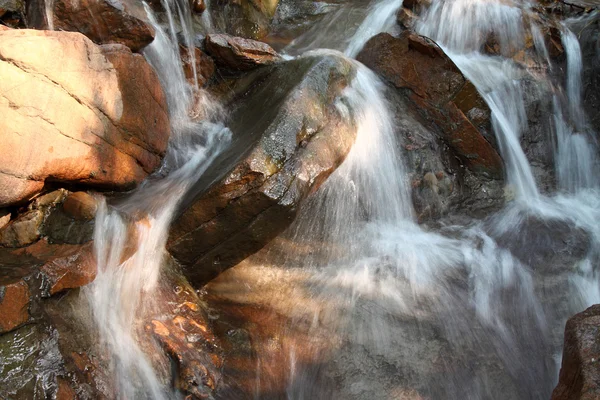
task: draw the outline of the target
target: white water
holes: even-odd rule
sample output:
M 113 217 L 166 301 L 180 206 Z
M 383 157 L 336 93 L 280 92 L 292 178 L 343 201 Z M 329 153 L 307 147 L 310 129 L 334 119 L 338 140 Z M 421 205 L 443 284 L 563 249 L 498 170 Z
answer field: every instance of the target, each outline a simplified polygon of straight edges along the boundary
M 293 40 L 284 50 L 284 54 L 299 55 L 318 48 L 338 50 L 343 52 L 349 57 L 355 57 L 369 39 L 378 33 L 392 31 L 396 28 L 396 13 L 402 4 L 402 0 L 372 0 L 365 9 L 362 1 L 351 1 L 341 4 L 338 9 L 312 25 L 311 29 Z
M 156 370 L 157 366 L 151 359 L 148 352 L 157 351 L 139 347 L 153 342 L 143 328 L 144 317 L 158 309 L 160 300 L 155 297 L 166 254 L 165 248 L 170 224 L 179 202 L 193 183 L 203 174 L 214 159 L 229 141 L 230 132 L 221 122 L 224 112 L 205 94 L 198 91 L 197 82 L 191 86 L 185 81 L 175 33 L 175 24 L 170 11 L 172 5 L 165 2 L 170 27 L 167 31 L 161 27 L 148 7 L 147 11 L 156 31 L 156 39 L 143 52 L 157 72 L 167 97 L 172 130 L 168 148 L 161 168 L 123 202 L 109 205 L 102 199 L 96 219 L 94 242 L 98 271 L 96 279 L 85 291 L 97 325 L 101 342 L 112 355 L 112 372 L 116 378 L 116 397 L 120 399 L 153 398 L 163 399 L 180 397 L 168 385 L 170 370 Z M 192 120 L 189 115 L 193 108 L 201 108 L 205 114 L 202 120 Z M 184 1 L 176 6 L 181 17 L 189 13 L 188 1 Z M 182 26 L 188 26 L 189 20 L 181 18 Z
M 580 136 L 560 130 L 573 125 L 556 112 L 555 123 L 560 187 L 571 191 L 551 198 L 541 194 L 520 141 L 528 129 L 526 95 L 521 80 L 530 73 L 506 56 L 524 45 L 524 14 L 528 9 L 528 2 L 481 0 L 435 1 L 417 29 L 437 41 L 478 89 L 492 111 L 494 128 L 507 170 L 507 178 L 517 195 L 517 200 L 483 222 L 472 221 L 468 226 L 446 226 L 437 233 L 421 228 L 414 222 L 400 149 L 380 79 L 360 66 L 353 85 L 354 109 L 360 127 L 356 143 L 343 165 L 332 175 L 315 196 L 305 204 L 293 226 L 256 261 L 291 273 L 299 267 L 308 272 L 307 289 L 297 291 L 293 313 L 304 317 L 291 319 L 276 337 L 289 335 L 310 320 L 305 340 L 288 348 L 286 399 L 351 398 L 355 399 L 404 398 L 392 383 L 410 388 L 426 398 L 463 399 L 499 398 L 548 399 L 558 376 L 564 322 L 571 315 L 600 300 L 599 278 L 595 268 L 600 247 L 599 232 L 594 223 L 600 216 L 599 192 L 590 189 L 596 150 Z M 589 247 L 575 264 L 551 265 L 559 255 L 560 242 L 578 235 L 587 236 Z M 570 113 L 581 113 L 580 87 L 581 62 L 577 63 L 577 54 L 570 54 L 567 91 Z M 260 388 L 268 393 L 275 391 L 261 367 L 274 355 L 265 349 L 266 355 L 258 354 L 255 398 L 262 398 Z M 495 34 L 502 56 L 489 56 L 480 51 L 489 34 Z M 550 58 L 538 31 L 533 33 L 539 59 L 549 64 Z M 340 347 L 327 353 L 324 337 L 337 339 Z M 372 32 L 360 31 L 351 41 L 364 44 Z M 261 298 L 273 297 L 272 309 L 278 309 L 279 297 L 263 290 Z M 364 18 L 385 21 L 385 12 Z M 276 275 L 278 288 L 287 275 Z M 308 255 L 297 249 L 314 246 Z M 566 53 L 579 51 L 572 42 Z M 314 364 L 307 364 L 306 353 Z M 285 261 L 276 258 L 283 253 Z
M 353 58 L 358 54 L 368 40 L 379 33 L 389 31 L 393 27 L 396 22 L 396 13 L 402 4 L 402 0 L 383 0 L 371 6 L 367 13 L 366 17 L 353 36 L 345 51 L 346 56 Z
M 560 352 L 560 332 L 567 316 L 600 299 L 596 265 L 599 255 L 600 232 L 595 222 L 600 216 L 599 193 L 587 189 L 595 155 L 562 115 L 561 99 L 555 100 L 559 181 L 570 193 L 551 198 L 541 196 L 519 140 L 528 127 L 524 97 L 519 81 L 523 72 L 511 60 L 479 53 L 486 35 L 495 31 L 503 53 L 523 43 L 522 10 L 508 1 L 435 1 L 419 29 L 439 42 L 487 100 L 509 179 L 520 200 L 486 221 L 442 228 L 434 233 L 415 224 L 401 148 L 381 80 L 370 71 L 356 62 L 357 74 L 344 95 L 348 99 L 345 111 L 357 120 L 359 128 L 356 142 L 344 163 L 303 207 L 295 224 L 282 236 L 298 244 L 318 245 L 309 256 L 295 252 L 295 247 L 286 248 L 284 268 L 301 265 L 310 277 L 307 297 L 319 304 L 318 310 L 310 309 L 306 298 L 298 297 L 295 307 L 314 315 L 308 333 L 326 328 L 329 336 L 339 337 L 343 345 L 329 360 L 320 352 L 319 335 L 289 351 L 289 365 L 278 366 L 289 371 L 284 398 L 295 399 L 348 398 L 358 399 L 395 398 L 389 380 L 401 377 L 402 383 L 432 398 L 464 399 L 499 398 L 547 399 L 557 376 L 556 354 Z M 193 97 L 181 71 L 171 20 L 170 33 L 157 26 L 157 39 L 145 54 L 159 73 L 169 99 L 174 134 L 160 179 L 151 179 L 122 204 L 109 207 L 103 203 L 97 218 L 96 248 L 100 274 L 87 292 L 104 342 L 113 355 L 121 398 L 162 398 L 175 397 L 138 343 L 139 318 L 152 307 L 152 290 L 158 281 L 168 227 L 179 198 L 208 166 L 228 134 L 221 124 L 191 122 L 187 116 Z M 591 249 L 576 266 L 566 265 L 563 271 L 536 271 L 516 255 L 519 244 L 536 238 L 558 221 L 589 234 Z M 347 54 L 354 55 L 372 34 L 389 29 L 399 3 L 384 0 L 373 7 L 348 44 Z M 260 399 L 264 371 L 258 354 L 255 398 Z M 337 385 L 317 386 L 315 376 L 337 374 Z M 312 353 L 315 364 L 323 363 L 325 367 L 314 368 L 298 362 L 300 353 Z M 568 99 L 581 93 L 571 76 L 566 89 Z M 569 70 L 582 69 L 576 53 L 569 55 Z M 554 243 L 550 242 L 526 249 L 535 252 Z M 567 38 L 567 53 L 579 51 Z M 273 341 L 285 336 L 289 327 L 283 327 Z M 386 374 L 383 366 L 394 365 L 394 372 Z M 539 226 L 528 227 L 530 221 L 541 221 Z M 550 60 L 538 44 L 542 59 Z M 300 323 L 291 318 L 289 326 Z

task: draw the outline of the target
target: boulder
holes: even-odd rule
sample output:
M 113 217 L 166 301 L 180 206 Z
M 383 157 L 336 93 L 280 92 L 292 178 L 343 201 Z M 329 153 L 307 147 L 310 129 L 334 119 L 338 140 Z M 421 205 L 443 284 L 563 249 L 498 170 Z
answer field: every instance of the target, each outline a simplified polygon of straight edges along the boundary
M 259 40 L 267 36 L 271 28 L 271 22 L 275 14 L 278 4 L 278 0 L 241 0 L 237 1 L 221 0 L 211 2 L 211 15 L 218 31 L 222 32 L 226 32 L 232 35 Z
M 590 400 L 600 398 L 600 365 L 598 361 L 600 357 L 600 305 L 595 305 L 567 320 L 565 331 L 563 357 L 558 384 L 552 394 L 552 400 Z
M 46 29 L 80 32 L 97 44 L 103 44 L 116 43 L 125 45 L 136 53 L 153 41 L 155 33 L 153 27 L 146 22 L 146 15 L 143 8 L 135 6 L 126 1 L 88 0 L 29 0 L 27 6 L 27 24 L 29 28 L 48 30 Z
M 357 58 L 361 62 L 390 82 L 404 93 L 421 110 L 423 117 L 438 127 L 445 141 L 468 168 L 475 172 L 500 179 L 503 175 L 502 160 L 495 148 L 476 125 L 489 125 L 489 110 L 473 86 L 462 74 L 458 68 L 442 50 L 432 40 L 405 30 L 398 38 L 385 33 L 379 34 L 369 40 Z M 483 112 L 484 118 L 478 118 Z
M 170 131 L 166 100 L 155 72 L 141 55 L 134 54 L 126 47 L 119 45 L 97 46 L 79 33 L 26 30 L 0 30 L 0 111 L 3 117 L 0 123 L 0 138 L 4 147 L 12 150 L 0 152 L 0 207 L 27 201 L 42 190 L 46 182 L 57 182 L 65 184 L 82 184 L 105 189 L 126 190 L 133 188 L 159 165 L 166 149 Z M 69 60 L 67 69 L 64 60 Z
M 230 127 L 233 133 L 233 141 L 226 151 L 219 156 L 208 173 L 203 176 L 183 205 L 184 210 L 172 224 L 167 249 L 184 268 L 184 272 L 194 285 L 201 285 L 262 247 L 291 223 L 301 202 L 325 180 L 343 161 L 355 139 L 356 126 L 333 105 L 341 99 L 354 74 L 354 65 L 343 57 L 327 55 L 317 55 L 297 59 L 254 71 L 251 75 L 225 84 L 225 93 L 234 94 L 227 108 L 232 110 Z
M 206 50 L 216 61 L 220 65 L 228 69 L 235 70 L 248 70 L 260 66 L 272 64 L 282 59 L 268 44 L 254 40 L 247 39 L 221 34 L 210 34 L 206 36 L 205 42 Z

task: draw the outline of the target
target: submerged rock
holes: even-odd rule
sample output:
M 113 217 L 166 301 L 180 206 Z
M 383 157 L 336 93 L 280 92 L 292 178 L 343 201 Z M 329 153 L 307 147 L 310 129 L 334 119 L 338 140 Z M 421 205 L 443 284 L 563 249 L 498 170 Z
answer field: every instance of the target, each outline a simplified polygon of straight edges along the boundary
M 29 28 L 62 30 L 82 33 L 97 44 L 107 44 L 112 43 L 123 44 L 135 52 L 139 51 L 153 41 L 155 32 L 153 27 L 147 23 L 145 13 L 141 7 L 136 8 L 129 2 L 119 0 L 115 1 L 99 0 L 29 0 L 27 4 L 27 24 Z
M 569 319 L 566 324 L 562 365 L 558 384 L 552 394 L 552 400 L 590 400 L 600 398 L 600 305 L 595 305 Z
M 132 54 L 128 48 L 118 45 L 99 47 L 80 34 L 74 33 L 27 30 L 0 30 L 0 111 L 3 117 L 0 123 L 0 135 L 4 148 L 12 150 L 0 153 L 0 207 L 26 201 L 41 191 L 47 181 L 69 184 L 81 184 L 109 189 L 124 190 L 134 187 L 159 165 L 166 148 L 170 131 L 166 100 L 155 72 L 141 55 Z M 63 66 L 67 59 L 69 68 Z
M 262 65 L 269 65 L 282 59 L 268 44 L 253 40 L 221 34 L 210 34 L 206 36 L 205 45 L 208 53 L 213 56 L 218 64 L 232 70 L 247 70 L 255 68 Z
M 438 127 L 445 141 L 468 168 L 475 172 L 498 178 L 503 177 L 503 163 L 498 153 L 476 125 L 489 125 L 489 111 L 473 86 L 444 52 L 431 40 L 405 30 L 398 38 L 385 33 L 379 34 L 368 41 L 357 59 L 389 81 L 397 88 L 403 91 L 412 102 L 419 107 L 424 118 Z
M 217 158 L 210 171 L 202 177 L 194 190 L 195 195 L 183 202 L 185 211 L 175 220 L 170 232 L 168 250 L 184 267 L 184 271 L 193 284 L 201 285 L 261 248 L 291 223 L 302 200 L 320 186 L 345 158 L 356 136 L 355 124 L 335 106 L 352 79 L 354 72 L 353 64 L 341 57 L 328 55 L 315 55 L 294 60 L 259 70 L 228 85 L 227 93 L 234 96 L 229 100 L 232 111 L 230 127 L 233 133 L 233 141 L 227 150 Z

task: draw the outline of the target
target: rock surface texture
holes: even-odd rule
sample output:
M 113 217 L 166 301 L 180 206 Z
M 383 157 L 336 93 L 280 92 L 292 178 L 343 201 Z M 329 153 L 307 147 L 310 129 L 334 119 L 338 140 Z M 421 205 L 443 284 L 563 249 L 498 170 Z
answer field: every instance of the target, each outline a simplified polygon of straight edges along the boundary
M 38 29 L 49 29 L 76 32 L 80 32 L 97 44 L 107 44 L 112 43 L 123 44 L 135 52 L 139 51 L 153 41 L 155 32 L 152 26 L 145 22 L 146 15 L 142 7 L 126 1 L 88 0 L 29 0 L 27 6 L 27 19 L 28 27 Z
M 0 207 L 26 201 L 41 191 L 47 182 L 58 182 L 64 184 L 82 184 L 108 189 L 130 189 L 140 182 L 159 165 L 166 148 L 170 130 L 165 97 L 154 71 L 142 56 L 134 54 L 126 47 L 118 45 L 99 47 L 80 34 L 74 33 L 27 30 L 0 30 L 0 112 L 4 116 L 0 122 L 0 140 L 6 150 L 0 153 Z
M 590 400 L 600 398 L 600 305 L 595 305 L 569 319 L 566 324 L 562 365 L 559 378 L 559 382 L 552 395 L 552 400 Z
M 223 34 L 210 34 L 206 36 L 205 45 L 208 53 L 213 56 L 218 64 L 226 68 L 233 70 L 249 70 L 264 65 L 268 65 L 282 59 L 270 46 L 263 42 L 231 36 Z
M 302 58 L 257 71 L 251 76 L 238 80 L 234 85 L 235 98 L 231 100 L 233 141 L 228 150 L 215 161 L 212 171 L 203 176 L 194 196 L 185 203 L 186 210 L 176 220 L 171 228 L 168 249 L 177 260 L 184 265 L 184 271 L 194 285 L 201 285 L 261 248 L 291 223 L 301 202 L 308 194 L 317 189 L 345 158 L 355 138 L 356 130 L 354 123 L 343 117 L 335 105 L 354 75 L 353 65 L 342 58 L 331 56 L 316 56 Z
M 465 115 L 471 114 L 476 115 L 481 113 L 469 112 L 474 109 L 483 110 L 483 114 L 489 116 L 489 111 L 473 86 L 462 74 L 456 66 L 432 40 L 405 30 L 398 38 L 385 33 L 379 34 L 368 41 L 357 59 L 407 94 L 409 99 L 421 109 L 424 118 L 433 122 L 441 131 L 444 139 L 468 168 L 476 172 L 499 178 L 503 176 L 503 163 L 498 153 L 475 125 L 479 124 L 489 124 L 489 122 L 470 119 Z

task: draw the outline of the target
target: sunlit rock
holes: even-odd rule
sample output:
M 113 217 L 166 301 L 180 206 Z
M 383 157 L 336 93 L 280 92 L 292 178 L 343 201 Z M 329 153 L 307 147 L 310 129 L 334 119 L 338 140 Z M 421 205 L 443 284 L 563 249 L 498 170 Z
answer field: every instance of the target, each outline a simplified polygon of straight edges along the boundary
M 142 56 L 133 54 L 126 47 L 118 45 L 99 47 L 80 34 L 74 33 L 28 30 L 0 30 L 0 111 L 3 116 L 0 126 L 0 138 L 6 151 L 0 152 L 0 207 L 26 201 L 42 190 L 46 181 L 87 185 L 119 190 L 131 189 L 159 165 L 167 144 L 170 131 L 165 98 L 155 73 Z

